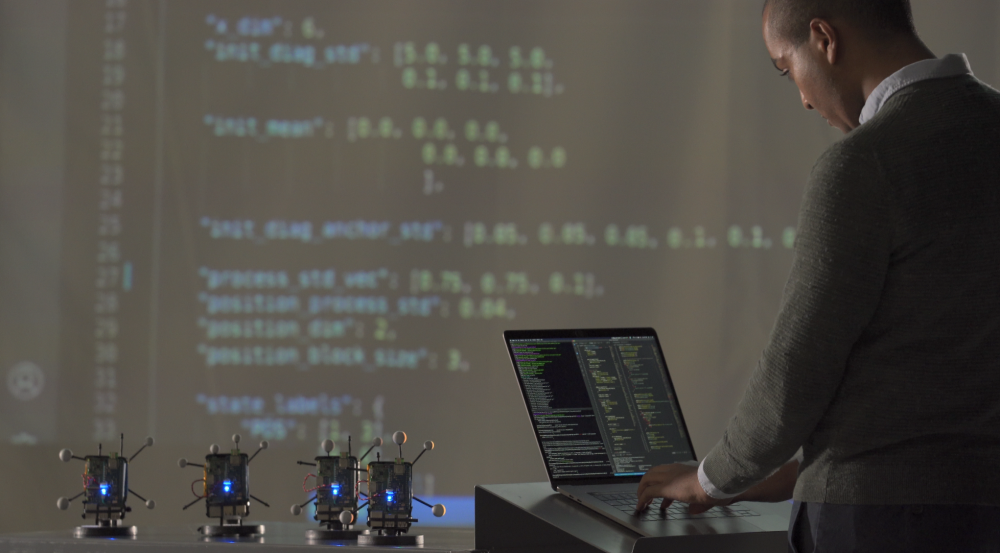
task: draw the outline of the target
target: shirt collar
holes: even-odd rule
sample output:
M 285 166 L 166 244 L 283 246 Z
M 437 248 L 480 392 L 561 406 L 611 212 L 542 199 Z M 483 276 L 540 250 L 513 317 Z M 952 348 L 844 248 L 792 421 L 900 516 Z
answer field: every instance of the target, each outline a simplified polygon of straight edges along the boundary
M 925 80 L 952 77 L 973 74 L 967 58 L 965 54 L 950 54 L 938 59 L 923 60 L 906 66 L 893 74 L 880 83 L 873 91 L 868 98 L 859 119 L 859 123 L 863 124 L 877 114 L 888 99 L 897 92 L 906 87 Z

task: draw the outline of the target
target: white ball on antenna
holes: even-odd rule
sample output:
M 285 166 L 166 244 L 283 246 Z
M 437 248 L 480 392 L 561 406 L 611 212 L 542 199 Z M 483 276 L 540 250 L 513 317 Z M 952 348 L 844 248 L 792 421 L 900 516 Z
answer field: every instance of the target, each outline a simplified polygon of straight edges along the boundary
M 347 526 L 354 522 L 354 516 L 352 512 L 344 510 L 340 513 L 338 518 L 343 525 Z
M 211 454 L 218 454 L 220 447 L 216 444 L 211 444 L 209 450 Z
M 59 459 L 64 462 L 69 462 L 72 458 L 72 451 L 69 449 L 62 449 L 59 453 Z
M 184 468 L 187 466 L 188 462 L 185 458 L 180 458 L 177 463 L 180 468 Z
M 232 436 L 232 441 L 236 444 L 238 445 L 240 443 L 241 439 L 241 438 L 240 434 L 237 433 Z
M 147 437 L 145 443 L 146 446 L 148 447 L 152 447 L 154 444 L 154 439 L 151 437 Z
M 372 441 L 372 446 L 374 447 L 378 447 L 382 445 L 383 441 L 381 437 L 375 437 Z
M 146 507 L 151 510 L 155 508 L 156 505 L 154 500 L 148 500 L 144 503 Z
M 262 449 L 268 449 L 269 445 L 269 442 L 266 440 L 260 442 L 259 447 Z
M 69 506 L 69 500 L 65 497 L 59 497 L 57 500 L 57 508 L 60 510 L 67 510 Z
M 335 444 L 333 440 L 327 439 L 322 442 L 322 447 L 325 452 L 329 453 L 335 448 Z
M 433 450 L 435 446 L 434 442 L 429 440 L 424 442 L 423 447 L 424 450 Z
M 446 507 L 442 504 L 435 504 L 432 508 L 432 512 L 435 517 L 442 517 L 446 512 Z
M 404 431 L 397 431 L 392 435 L 393 442 L 397 445 L 402 445 L 406 443 L 407 437 Z
M 290 511 L 293 516 L 297 516 L 301 514 L 302 510 L 302 508 L 298 505 L 296 504 L 291 506 Z

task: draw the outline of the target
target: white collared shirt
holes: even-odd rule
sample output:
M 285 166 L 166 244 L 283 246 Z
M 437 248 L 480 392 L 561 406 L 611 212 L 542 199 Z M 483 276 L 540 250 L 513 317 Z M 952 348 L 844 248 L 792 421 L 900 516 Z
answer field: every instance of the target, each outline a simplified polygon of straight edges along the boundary
M 880 83 L 868 97 L 859 119 L 861 125 L 876 115 L 890 97 L 907 86 L 926 80 L 953 77 L 973 74 L 966 55 L 962 54 L 950 54 L 938 59 L 923 60 L 906 66 L 891 75 Z M 739 495 L 742 491 L 730 494 L 723 492 L 714 485 L 704 472 L 704 459 L 698 467 L 698 480 L 704 491 L 711 497 L 717 499 L 727 499 Z M 803 450 L 799 449 L 794 458 L 801 462 Z
M 972 71 L 967 58 L 964 54 L 950 54 L 938 59 L 927 59 L 906 66 L 894 73 L 879 84 L 868 97 L 859 119 L 861 125 L 875 116 L 889 98 L 897 92 L 906 87 L 921 81 L 965 75 L 972 75 Z

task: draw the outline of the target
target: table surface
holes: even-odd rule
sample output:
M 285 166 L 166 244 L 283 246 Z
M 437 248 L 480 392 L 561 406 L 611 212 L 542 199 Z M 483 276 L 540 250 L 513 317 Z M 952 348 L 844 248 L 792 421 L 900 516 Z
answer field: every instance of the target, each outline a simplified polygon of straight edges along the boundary
M 198 531 L 199 525 L 172 527 L 139 527 L 136 538 L 73 538 L 73 527 L 57 532 L 40 532 L 0 535 L 0 552 L 15 551 L 22 553 L 87 552 L 91 553 L 100 551 L 156 553 L 171 551 L 217 549 L 225 546 L 230 553 L 264 549 L 268 553 L 278 553 L 284 551 L 302 551 L 308 548 L 336 546 L 374 552 L 414 549 L 437 552 L 474 552 L 474 532 L 473 528 L 412 527 L 409 534 L 425 536 L 424 546 L 407 547 L 393 546 L 360 546 L 354 541 L 307 541 L 305 531 L 318 526 L 301 523 L 261 522 L 265 527 L 265 534 L 256 538 L 204 538 Z

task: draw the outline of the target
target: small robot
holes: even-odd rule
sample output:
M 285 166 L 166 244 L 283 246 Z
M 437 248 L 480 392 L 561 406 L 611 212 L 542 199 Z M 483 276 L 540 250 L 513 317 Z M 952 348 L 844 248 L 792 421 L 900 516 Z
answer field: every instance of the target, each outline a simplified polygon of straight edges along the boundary
M 358 545 L 423 545 L 423 535 L 406 535 L 412 523 L 419 521 L 411 516 L 414 500 L 432 509 L 433 516 L 440 517 L 445 514 L 445 506 L 441 504 L 431 505 L 414 496 L 412 492 L 412 467 L 424 453 L 433 449 L 435 444 L 431 441 L 424 442 L 423 449 L 413 462 L 408 462 L 403 458 L 402 446 L 408 438 L 403 431 L 393 433 L 393 441 L 399 448 L 399 457 L 392 461 L 381 461 L 378 455 L 376 462 L 370 462 L 367 467 L 368 481 L 368 521 L 369 532 L 358 536 Z
M 129 488 L 128 477 L 128 465 L 144 449 L 153 445 L 154 439 L 148 436 L 143 446 L 129 458 L 123 456 L 124 435 L 121 434 L 120 451 L 103 455 L 100 443 L 98 455 L 76 456 L 68 449 L 62 449 L 59 453 L 60 460 L 66 462 L 75 459 L 84 461 L 83 491 L 71 498 L 61 497 L 57 499 L 57 507 L 61 510 L 67 510 L 71 501 L 83 496 L 84 510 L 82 518 L 86 519 L 91 514 L 94 518 L 94 524 L 78 526 L 73 533 L 77 537 L 131 537 L 137 534 L 136 526 L 124 526 L 123 521 L 127 512 L 131 512 L 131 508 L 127 504 L 128 493 L 145 502 L 146 507 L 153 510 L 155 502 L 144 498 Z
M 219 525 L 203 525 L 199 530 L 205 537 L 247 537 L 263 534 L 265 530 L 264 525 L 243 525 L 243 518 L 249 515 L 250 498 L 269 508 L 267 503 L 250 494 L 249 477 L 249 465 L 259 452 L 268 448 L 268 441 L 261 441 L 257 451 L 250 457 L 239 449 L 240 435 L 235 433 L 232 438 L 236 447 L 228 453 L 219 453 L 220 449 L 218 445 L 212 444 L 203 464 L 190 463 L 184 458 L 179 459 L 178 464 L 181 468 L 188 466 L 203 467 L 203 478 L 194 480 L 191 484 L 191 491 L 197 498 L 183 507 L 184 511 L 202 499 L 206 499 L 206 515 L 210 518 L 219 518 Z M 201 495 L 195 490 L 200 483 Z
M 327 455 L 314 457 L 315 463 L 300 461 L 297 464 L 317 467 L 316 474 L 308 473 L 303 481 L 303 490 L 307 493 L 315 491 L 315 495 L 303 504 L 291 506 L 291 513 L 296 516 L 300 515 L 303 507 L 315 501 L 316 513 L 314 517 L 324 528 L 307 530 L 306 537 L 311 540 L 355 540 L 362 531 L 354 529 L 354 524 L 357 518 L 359 496 L 363 496 L 359 489 L 360 473 L 360 463 L 374 448 L 382 444 L 381 438 L 375 438 L 371 447 L 359 458 L 352 456 L 351 441 L 349 436 L 347 450 L 336 456 L 330 455 L 336 444 L 331 440 L 324 440 L 321 445 Z M 314 477 L 316 485 L 311 488 L 307 488 L 309 477 Z

